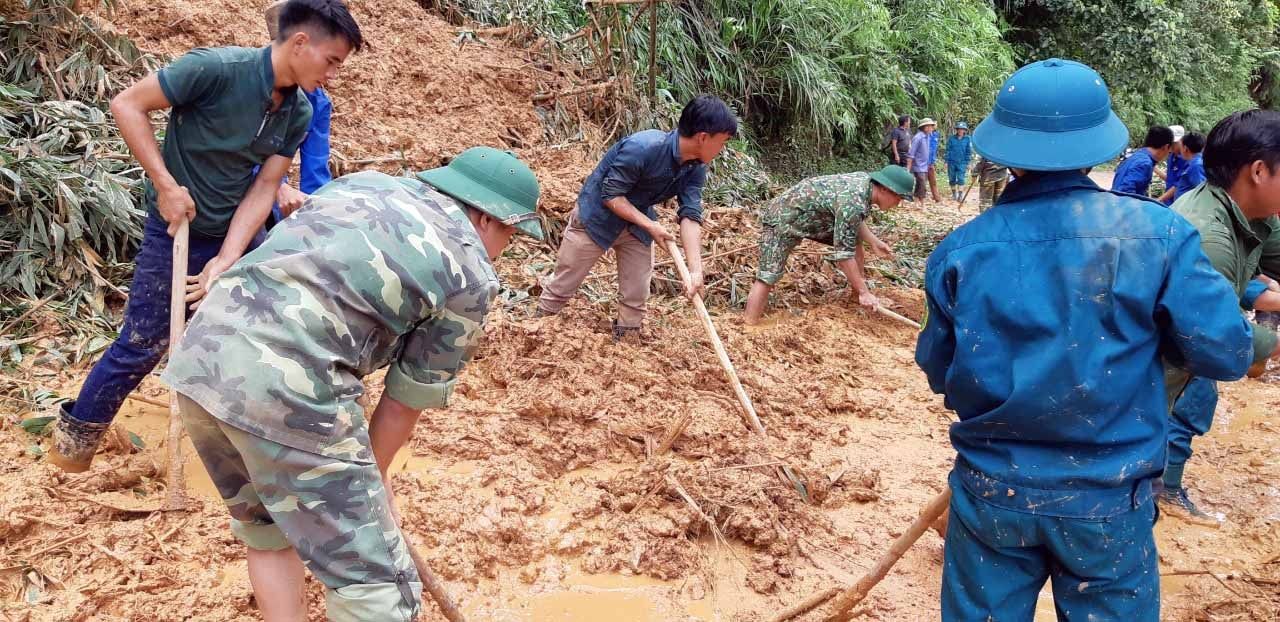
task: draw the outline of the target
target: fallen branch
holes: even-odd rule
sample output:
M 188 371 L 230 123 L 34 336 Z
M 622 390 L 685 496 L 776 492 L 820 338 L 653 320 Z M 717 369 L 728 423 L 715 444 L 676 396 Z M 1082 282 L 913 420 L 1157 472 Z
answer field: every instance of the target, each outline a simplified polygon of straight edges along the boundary
M 533 96 L 532 101 L 536 104 L 555 100 L 561 97 L 566 97 L 601 91 L 605 90 L 614 84 L 614 79 L 610 79 L 604 82 L 570 89 L 556 93 L 539 94 Z

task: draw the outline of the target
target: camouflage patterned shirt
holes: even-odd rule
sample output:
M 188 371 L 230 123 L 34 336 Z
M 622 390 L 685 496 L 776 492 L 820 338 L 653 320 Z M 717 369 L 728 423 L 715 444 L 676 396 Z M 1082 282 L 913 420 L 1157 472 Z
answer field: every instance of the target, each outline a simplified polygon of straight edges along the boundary
M 498 290 L 497 277 L 480 240 L 460 204 L 420 181 L 364 171 L 337 179 L 311 195 L 299 211 L 273 228 L 265 243 L 241 259 L 216 282 L 194 316 L 161 378 L 225 423 L 283 445 L 348 461 L 373 462 L 363 409 L 356 401 L 363 391 L 362 377 L 389 364 L 384 394 L 414 409 L 444 407 L 460 370 L 477 348 L 484 317 Z
M 762 225 L 773 228 L 776 235 L 797 240 L 802 238 L 814 240 L 832 246 L 833 250 L 825 256 L 828 261 L 835 262 L 853 258 L 858 241 L 857 230 L 870 212 L 871 180 L 867 173 L 858 172 L 809 178 L 802 181 L 772 200 L 764 209 L 761 219 Z

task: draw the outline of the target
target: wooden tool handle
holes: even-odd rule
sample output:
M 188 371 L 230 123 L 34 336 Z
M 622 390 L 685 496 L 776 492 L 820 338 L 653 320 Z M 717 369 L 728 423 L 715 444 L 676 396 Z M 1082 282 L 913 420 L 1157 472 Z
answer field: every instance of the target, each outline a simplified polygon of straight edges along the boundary
M 745 413 L 745 417 L 749 426 L 759 434 L 764 435 L 765 431 L 750 399 L 742 385 L 738 376 L 700 295 L 696 295 L 693 300 L 695 308 L 711 341 L 720 363 L 727 375 L 736 396 Z M 665 247 L 672 257 L 683 284 L 687 286 L 691 283 L 690 274 L 681 252 L 674 240 L 668 240 Z
M 886 316 L 897 320 L 918 330 L 921 329 L 921 325 L 917 322 L 899 314 L 882 306 L 877 307 L 878 312 Z
M 169 349 L 171 354 L 179 342 L 185 330 L 186 314 L 185 294 L 188 268 L 189 234 L 189 220 L 184 217 L 173 239 L 170 311 L 170 328 Z M 186 505 L 181 441 L 183 429 L 176 392 L 171 390 L 169 403 L 170 411 L 166 444 L 167 456 L 166 482 L 167 490 L 165 504 L 166 509 L 174 510 L 183 509 Z
M 875 585 L 884 579 L 893 566 L 934 523 L 948 509 L 952 490 L 948 487 L 927 505 L 910 527 L 893 544 L 888 552 L 860 579 L 852 586 L 843 591 L 836 599 L 833 605 L 833 612 L 828 621 L 837 619 L 850 610 L 864 599 Z
M 452 622 L 466 622 L 464 617 L 443 586 L 435 576 L 410 539 L 406 531 L 401 527 L 402 537 L 418 572 L 420 580 L 428 593 L 440 608 L 446 619 Z

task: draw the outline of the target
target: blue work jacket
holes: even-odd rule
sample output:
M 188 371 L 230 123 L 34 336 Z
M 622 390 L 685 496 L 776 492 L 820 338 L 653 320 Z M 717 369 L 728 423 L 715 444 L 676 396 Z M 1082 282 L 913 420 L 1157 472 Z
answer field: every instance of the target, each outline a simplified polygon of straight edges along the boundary
M 594 243 L 604 249 L 610 248 L 624 230 L 628 230 L 638 239 L 647 245 L 653 241 L 649 234 L 618 216 L 603 203 L 621 195 L 650 219 L 657 220 L 655 205 L 677 196 L 679 201 L 677 217 L 702 223 L 702 190 L 705 183 L 706 167 L 700 160 L 680 161 L 678 131 L 644 130 L 628 136 L 612 146 L 585 182 L 577 199 L 578 217 Z
M 995 504 L 1025 512 L 1079 518 L 1109 517 L 1149 501 L 1152 482 L 1164 469 L 1168 420 L 1162 353 L 1198 376 L 1227 380 L 1242 377 L 1252 361 L 1252 328 L 1239 311 L 1239 296 L 1205 256 L 1195 227 L 1159 203 L 1104 191 L 1079 171 L 1054 173 L 1032 173 L 1011 183 L 994 207 L 948 235 L 928 259 L 926 270 L 927 317 L 917 343 L 916 361 L 959 419 L 951 428 L 951 440 L 958 453 L 956 473 L 969 491 Z
M 1141 148 L 1134 152 L 1117 167 L 1111 188 L 1113 191 L 1148 196 L 1156 162 L 1147 148 Z
M 956 133 L 948 138 L 946 145 L 945 161 L 950 168 L 967 168 L 969 162 L 971 158 L 971 137 L 967 135 L 961 139 Z

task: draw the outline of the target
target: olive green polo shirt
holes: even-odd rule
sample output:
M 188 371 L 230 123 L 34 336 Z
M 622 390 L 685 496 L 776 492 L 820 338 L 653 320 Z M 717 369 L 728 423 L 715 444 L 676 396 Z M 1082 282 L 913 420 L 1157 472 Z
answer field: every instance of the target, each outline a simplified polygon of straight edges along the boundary
M 1180 197 L 1171 207 L 1195 226 L 1201 236 L 1201 246 L 1214 268 L 1230 281 L 1238 297 L 1242 296 L 1247 285 L 1260 270 L 1270 275 L 1280 274 L 1280 220 L 1276 216 L 1248 221 L 1238 205 L 1224 189 L 1209 183 L 1204 183 Z M 1267 359 L 1277 344 L 1277 334 L 1271 328 L 1254 323 L 1253 328 L 1253 363 Z M 1173 381 L 1184 380 L 1185 371 L 1168 379 Z
M 211 237 L 224 237 L 234 213 L 254 180 L 257 167 L 274 154 L 292 158 L 305 136 L 312 114 L 312 107 L 298 87 L 289 88 L 280 107 L 272 112 L 274 81 L 270 46 L 263 48 L 226 47 L 194 49 L 157 73 L 162 91 L 172 107 L 162 149 L 164 165 L 179 184 L 189 189 L 197 212 L 191 224 L 192 231 Z M 145 188 L 146 210 L 158 215 L 156 191 L 148 178 Z

